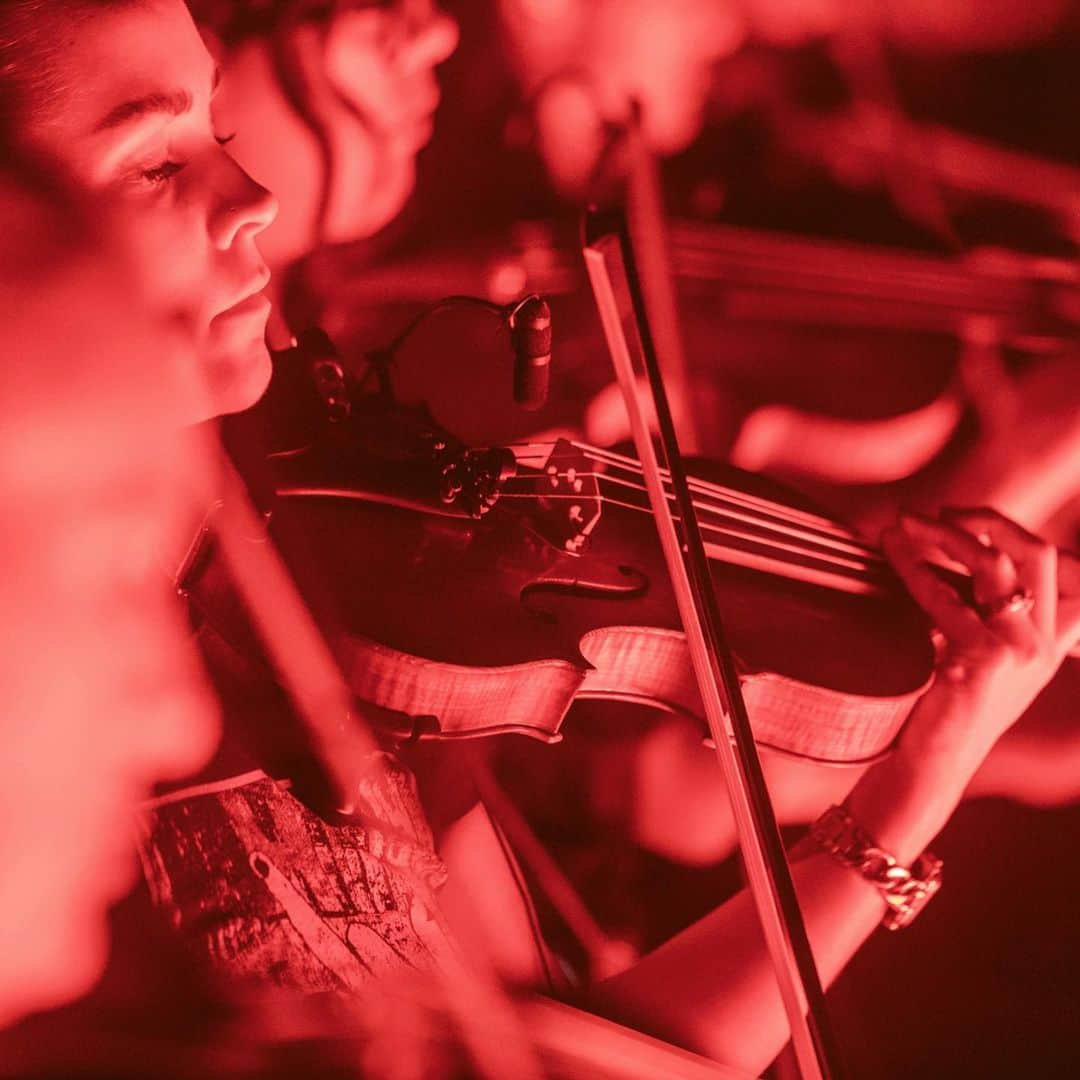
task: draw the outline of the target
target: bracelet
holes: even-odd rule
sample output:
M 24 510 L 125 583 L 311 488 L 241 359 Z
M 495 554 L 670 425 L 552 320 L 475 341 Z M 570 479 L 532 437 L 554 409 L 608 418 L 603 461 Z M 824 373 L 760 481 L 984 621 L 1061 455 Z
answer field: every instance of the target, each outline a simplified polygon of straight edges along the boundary
M 878 889 L 889 907 L 882 922 L 888 930 L 898 930 L 910 924 L 940 888 L 942 861 L 929 852 L 924 852 L 909 869 L 901 866 L 892 855 L 878 847 L 873 840 L 857 823 L 845 805 L 833 805 L 811 827 L 810 836 L 817 845 L 847 867 L 855 870 Z

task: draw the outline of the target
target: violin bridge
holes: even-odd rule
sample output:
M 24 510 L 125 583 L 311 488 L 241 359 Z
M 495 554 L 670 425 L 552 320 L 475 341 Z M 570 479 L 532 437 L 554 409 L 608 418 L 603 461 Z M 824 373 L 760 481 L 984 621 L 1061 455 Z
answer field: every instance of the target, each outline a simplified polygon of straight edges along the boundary
M 567 440 L 559 439 L 545 460 L 531 468 L 520 468 L 514 483 L 512 493 L 533 530 L 554 547 L 570 555 L 580 555 L 586 550 L 589 538 L 601 517 L 601 501 L 595 466 L 580 450 Z

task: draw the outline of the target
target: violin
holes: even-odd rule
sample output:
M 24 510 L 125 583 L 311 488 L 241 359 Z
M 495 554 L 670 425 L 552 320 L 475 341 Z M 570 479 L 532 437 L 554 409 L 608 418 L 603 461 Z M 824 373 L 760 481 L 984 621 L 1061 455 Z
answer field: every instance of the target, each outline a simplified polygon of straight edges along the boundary
M 1080 315 L 1077 269 L 1068 261 L 995 248 L 949 257 L 874 245 L 784 234 L 744 227 L 675 219 L 670 224 L 673 270 L 687 298 L 709 302 L 718 316 L 742 324 L 848 327 L 955 336 L 969 319 L 993 324 L 1000 342 L 1019 351 L 1037 353 L 1072 342 Z M 468 251 L 448 250 L 421 258 L 402 258 L 374 269 L 334 263 L 315 264 L 315 284 L 332 293 L 327 321 L 345 326 L 389 297 L 420 306 L 451 292 L 480 294 L 504 304 L 526 289 L 559 298 L 579 292 L 586 282 L 571 230 L 554 222 L 521 222 L 506 234 L 477 238 Z
M 701 706 L 638 461 L 573 440 L 483 447 L 465 446 L 433 423 L 424 408 L 403 408 L 380 397 L 366 397 L 308 440 L 269 457 L 277 504 L 270 530 L 289 559 L 288 515 L 298 521 L 335 603 L 332 647 L 354 695 L 398 717 L 396 735 L 404 739 L 465 738 L 510 732 L 556 742 L 569 707 L 578 699 L 625 701 L 700 718 Z M 926 618 L 905 593 L 877 552 L 793 493 L 760 477 L 702 460 L 695 463 L 692 489 L 757 740 L 780 751 L 834 763 L 866 762 L 886 751 L 930 679 L 934 657 Z

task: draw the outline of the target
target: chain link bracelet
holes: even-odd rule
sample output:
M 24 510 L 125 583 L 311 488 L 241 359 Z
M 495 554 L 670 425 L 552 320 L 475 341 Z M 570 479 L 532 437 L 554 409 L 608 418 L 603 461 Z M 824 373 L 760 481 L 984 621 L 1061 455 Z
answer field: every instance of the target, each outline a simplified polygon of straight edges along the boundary
M 833 805 L 811 827 L 810 835 L 815 844 L 845 866 L 856 871 L 878 889 L 889 906 L 882 923 L 888 930 L 898 930 L 910 924 L 940 888 L 942 861 L 929 852 L 924 852 L 910 868 L 903 867 L 893 856 L 876 845 L 874 841 L 857 823 L 845 805 Z

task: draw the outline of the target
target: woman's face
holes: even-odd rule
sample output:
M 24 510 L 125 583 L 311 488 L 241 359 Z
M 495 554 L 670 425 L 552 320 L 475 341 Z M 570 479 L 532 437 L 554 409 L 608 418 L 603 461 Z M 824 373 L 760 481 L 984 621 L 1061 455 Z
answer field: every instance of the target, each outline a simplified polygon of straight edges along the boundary
M 181 0 L 150 0 L 95 9 L 72 32 L 58 21 L 56 32 L 69 39 L 51 63 L 60 91 L 32 108 L 24 131 L 31 143 L 56 161 L 84 187 L 105 198 L 138 225 L 150 254 L 140 269 L 149 296 L 182 308 L 197 331 L 206 392 L 205 413 L 192 421 L 248 407 L 258 399 L 269 380 L 270 362 L 263 336 L 270 303 L 261 293 L 270 276 L 254 240 L 277 213 L 274 198 L 246 175 L 224 148 L 230 134 L 216 129 L 211 105 L 216 82 L 215 67 Z

